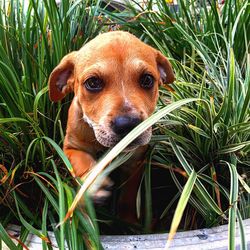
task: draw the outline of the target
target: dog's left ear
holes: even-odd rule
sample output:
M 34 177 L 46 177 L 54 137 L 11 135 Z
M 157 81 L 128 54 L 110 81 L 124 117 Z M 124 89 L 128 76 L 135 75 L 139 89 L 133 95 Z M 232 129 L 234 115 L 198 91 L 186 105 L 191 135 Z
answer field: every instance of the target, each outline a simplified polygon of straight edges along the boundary
M 49 80 L 49 94 L 50 100 L 56 102 L 64 98 L 68 93 L 73 91 L 74 89 L 74 80 L 75 82 L 74 76 L 75 56 L 76 52 L 72 52 L 64 56 L 60 62 L 54 69 L 50 75 Z
M 167 58 L 161 53 L 158 51 L 157 50 L 156 58 L 158 69 L 160 73 L 161 83 L 162 84 L 169 84 L 174 82 L 175 78 L 175 76 L 171 65 Z

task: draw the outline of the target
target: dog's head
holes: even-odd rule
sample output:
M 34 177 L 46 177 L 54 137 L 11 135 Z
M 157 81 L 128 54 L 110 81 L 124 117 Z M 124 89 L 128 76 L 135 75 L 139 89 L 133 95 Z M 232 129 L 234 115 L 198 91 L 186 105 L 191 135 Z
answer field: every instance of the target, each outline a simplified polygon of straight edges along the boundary
M 95 136 L 99 143 L 106 147 L 114 146 L 120 139 L 142 121 L 149 117 L 153 112 L 155 108 L 158 96 L 158 88 L 160 84 L 168 84 L 174 82 L 174 75 L 169 61 L 158 51 L 142 42 L 134 36 L 126 32 L 116 31 L 103 34 L 98 36 L 85 45 L 78 51 L 73 52 L 65 56 L 51 74 L 49 81 L 49 92 L 51 101 L 58 101 L 65 97 L 66 94 L 73 91 L 75 95 L 74 99 L 74 103 L 80 107 L 83 120 L 89 124 L 94 130 Z M 151 129 L 148 129 L 132 143 L 131 148 L 149 143 L 151 135 Z

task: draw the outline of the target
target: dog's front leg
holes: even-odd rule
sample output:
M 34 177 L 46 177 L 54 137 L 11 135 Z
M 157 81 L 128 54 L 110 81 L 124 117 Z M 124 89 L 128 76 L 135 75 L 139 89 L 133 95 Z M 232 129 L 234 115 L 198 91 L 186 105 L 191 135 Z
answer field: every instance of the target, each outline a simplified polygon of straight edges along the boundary
M 68 158 L 71 163 L 73 168 L 73 173 L 71 174 L 75 177 L 80 177 L 83 181 L 89 170 L 94 166 L 96 162 L 92 156 L 89 153 L 82 151 L 74 149 L 64 149 L 64 152 Z M 91 195 L 91 197 L 95 204 L 102 204 L 111 194 L 111 189 L 113 185 L 113 184 L 112 180 L 108 177 L 106 177 L 99 188 L 95 193 Z
M 90 169 L 95 165 L 95 161 L 94 159 L 89 153 L 82 151 L 74 149 L 64 149 L 64 153 L 65 153 L 69 160 L 72 165 L 73 169 L 73 173 L 71 174 L 75 177 L 78 177 L 83 178 Z

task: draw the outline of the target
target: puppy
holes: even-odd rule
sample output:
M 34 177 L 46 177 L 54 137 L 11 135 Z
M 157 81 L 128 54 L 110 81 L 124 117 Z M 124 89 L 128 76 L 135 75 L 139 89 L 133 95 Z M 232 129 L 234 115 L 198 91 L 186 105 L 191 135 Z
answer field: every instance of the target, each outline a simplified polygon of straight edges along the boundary
M 68 118 L 66 134 L 63 149 L 73 167 L 73 175 L 83 178 L 95 164 L 100 153 L 117 144 L 124 136 L 141 122 L 148 118 L 154 112 L 157 101 L 159 85 L 172 83 L 174 79 L 174 74 L 170 63 L 160 52 L 144 43 L 128 32 L 112 31 L 98 36 L 83 46 L 80 50 L 72 52 L 66 55 L 52 72 L 49 79 L 49 93 L 51 101 L 57 102 L 62 99 L 70 92 L 74 92 L 74 97 L 68 112 Z M 121 200 L 119 214 L 129 221 L 133 221 L 135 216 L 135 200 L 142 172 L 138 163 L 145 158 L 145 152 L 152 133 L 151 128 L 144 132 L 130 144 L 126 150 L 135 150 L 134 154 L 122 168 L 122 175 L 128 179 L 124 188 L 125 192 Z M 95 199 L 101 199 L 111 194 L 108 189 L 110 182 L 106 180 L 101 189 L 96 192 Z M 134 211 L 132 216 L 127 209 Z

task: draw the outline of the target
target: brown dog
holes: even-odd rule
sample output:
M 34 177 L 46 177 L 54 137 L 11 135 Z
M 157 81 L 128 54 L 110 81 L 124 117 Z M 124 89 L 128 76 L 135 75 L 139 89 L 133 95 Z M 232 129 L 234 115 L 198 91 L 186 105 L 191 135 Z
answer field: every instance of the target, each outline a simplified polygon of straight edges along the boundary
M 55 102 L 60 100 L 70 92 L 74 92 L 74 98 L 69 109 L 66 135 L 63 148 L 73 167 L 75 176 L 83 177 L 95 164 L 98 153 L 116 144 L 132 129 L 152 114 L 155 108 L 158 96 L 158 88 L 160 84 L 166 84 L 174 82 L 174 75 L 169 61 L 158 51 L 142 42 L 134 36 L 126 32 L 117 31 L 101 34 L 82 47 L 79 51 L 72 52 L 65 56 L 51 74 L 49 81 L 49 89 L 50 99 Z M 132 175 L 127 185 L 127 193 L 122 201 L 122 210 L 127 210 L 128 203 L 133 206 L 131 200 L 135 199 L 140 176 L 132 173 L 141 172 L 135 169 L 145 153 L 146 145 L 151 137 L 151 129 L 148 129 L 130 144 L 127 150 L 135 150 L 133 157 L 124 165 L 124 176 Z M 104 187 L 96 193 L 96 197 L 100 198 L 110 195 L 109 191 Z

